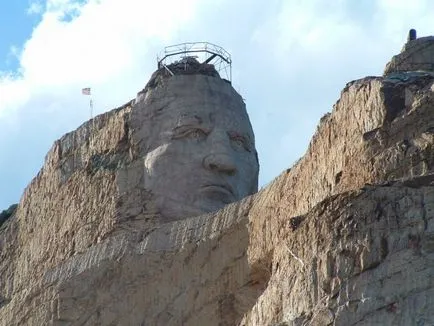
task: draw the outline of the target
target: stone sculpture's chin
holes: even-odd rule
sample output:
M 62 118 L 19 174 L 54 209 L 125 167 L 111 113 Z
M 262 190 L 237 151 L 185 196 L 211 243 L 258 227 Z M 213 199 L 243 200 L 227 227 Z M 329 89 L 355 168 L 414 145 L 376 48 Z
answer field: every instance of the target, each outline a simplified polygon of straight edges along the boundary
M 225 206 L 235 201 L 229 201 L 225 202 L 216 198 L 212 198 L 206 197 L 207 198 L 202 198 L 197 202 L 195 203 L 195 207 L 200 211 L 203 213 L 207 213 L 219 210 L 223 208 Z
M 183 204 L 181 205 L 174 203 L 174 205 L 168 205 L 161 210 L 161 215 L 164 221 L 171 221 L 183 219 L 187 218 L 202 215 L 214 211 L 218 210 L 218 208 L 213 210 L 208 207 L 201 207 L 191 206 Z
M 163 220 L 177 220 L 200 215 L 217 211 L 229 204 L 238 201 L 231 193 L 227 193 L 219 189 L 207 189 L 207 191 L 200 192 L 193 203 L 181 202 L 163 195 L 154 195 L 156 207 Z

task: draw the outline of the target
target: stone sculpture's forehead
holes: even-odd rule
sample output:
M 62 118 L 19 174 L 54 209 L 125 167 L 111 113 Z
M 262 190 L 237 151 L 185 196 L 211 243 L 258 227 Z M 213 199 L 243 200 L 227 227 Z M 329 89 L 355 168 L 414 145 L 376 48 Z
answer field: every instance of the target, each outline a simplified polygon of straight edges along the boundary
M 254 145 L 254 135 L 244 103 L 242 99 L 229 84 L 221 79 L 198 75 L 200 76 L 174 76 L 173 79 L 169 80 L 166 87 L 161 92 L 157 92 L 151 95 L 151 103 L 147 109 L 152 115 L 150 120 L 152 132 L 152 142 L 157 142 L 168 139 L 170 135 L 169 131 L 176 127 L 181 125 L 194 124 L 199 124 L 203 126 L 213 126 L 225 129 L 245 135 Z
M 198 127 L 203 129 L 209 131 L 215 128 L 222 129 L 234 134 L 236 133 L 245 137 L 254 145 L 254 135 L 248 118 L 244 113 L 244 107 L 233 108 L 214 106 L 209 104 L 193 103 L 188 106 L 177 106 L 172 110 L 168 111 L 160 130 L 163 139 L 171 136 L 171 134 L 166 131 L 174 130 L 185 127 Z

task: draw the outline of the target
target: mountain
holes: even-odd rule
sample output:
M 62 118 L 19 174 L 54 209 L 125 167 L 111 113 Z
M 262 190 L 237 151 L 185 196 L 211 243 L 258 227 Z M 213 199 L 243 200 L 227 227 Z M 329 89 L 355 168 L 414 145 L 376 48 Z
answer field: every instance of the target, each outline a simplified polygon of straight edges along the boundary
M 15 212 L 0 228 L 0 325 L 297 325 L 434 325 L 434 185 L 434 37 L 425 37 L 408 41 L 401 52 L 387 66 L 383 76 L 365 78 L 347 83 L 331 112 L 322 118 L 305 155 L 264 189 L 215 211 L 176 218 L 161 213 L 160 202 L 146 187 L 145 172 L 147 153 L 152 149 L 147 141 L 154 136 L 147 125 L 160 117 L 143 110 L 149 88 L 159 84 L 154 95 L 176 86 L 188 89 L 208 84 L 214 96 L 230 101 L 234 95 L 228 82 L 221 79 L 211 71 L 173 76 L 154 74 L 144 91 L 126 105 L 94 118 L 54 143 L 41 170 L 26 189 Z M 208 104 L 198 96 L 194 103 Z M 177 94 L 163 100 L 177 100 Z

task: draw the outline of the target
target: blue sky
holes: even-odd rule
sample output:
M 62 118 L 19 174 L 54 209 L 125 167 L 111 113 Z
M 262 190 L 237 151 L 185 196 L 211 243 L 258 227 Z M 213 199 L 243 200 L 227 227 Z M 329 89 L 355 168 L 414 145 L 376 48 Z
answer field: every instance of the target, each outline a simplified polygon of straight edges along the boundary
M 245 99 L 255 133 L 261 166 L 260 185 L 264 186 L 303 155 L 322 115 L 329 112 L 347 82 L 369 75 L 381 75 L 386 62 L 402 48 L 410 28 L 416 28 L 419 36 L 434 34 L 434 2 L 427 0 L 359 0 L 337 0 L 333 1 L 313 0 L 151 0 L 13 0 L 0 0 L 0 210 L 18 201 L 25 187 L 41 168 L 46 154 L 54 141 L 65 133 L 75 129 L 89 118 L 88 99 L 81 95 L 81 87 L 92 86 L 96 113 L 105 112 L 130 100 L 141 90 L 156 67 L 156 55 L 167 45 L 190 41 L 208 41 L 222 46 L 233 55 L 233 85 Z
M 14 56 L 14 51 L 18 50 L 18 47 L 23 45 L 26 40 L 31 36 L 33 28 L 39 21 L 39 16 L 33 15 L 29 15 L 27 12 L 28 4 L 27 0 L 21 0 L 13 1 L 1 0 L 0 5 L 0 28 L 1 32 L 0 49 L 0 71 L 15 71 L 19 66 L 19 61 L 15 54 Z

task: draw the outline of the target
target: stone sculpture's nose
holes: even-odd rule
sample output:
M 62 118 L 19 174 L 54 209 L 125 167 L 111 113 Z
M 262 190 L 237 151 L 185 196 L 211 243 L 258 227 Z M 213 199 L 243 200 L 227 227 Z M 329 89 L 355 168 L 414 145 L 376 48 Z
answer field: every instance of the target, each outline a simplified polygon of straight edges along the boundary
M 236 165 L 234 159 L 230 155 L 223 153 L 212 153 L 208 155 L 203 159 L 203 164 L 205 168 L 211 171 L 216 172 L 224 173 L 228 175 L 234 175 L 237 171 Z

